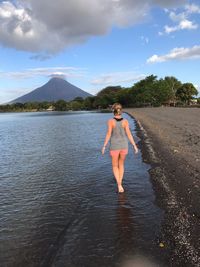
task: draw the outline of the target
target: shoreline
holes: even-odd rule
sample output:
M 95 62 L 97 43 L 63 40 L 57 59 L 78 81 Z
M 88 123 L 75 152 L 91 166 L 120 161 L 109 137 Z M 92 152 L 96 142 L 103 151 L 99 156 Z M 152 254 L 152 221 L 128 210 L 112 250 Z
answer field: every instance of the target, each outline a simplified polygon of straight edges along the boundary
M 199 266 L 200 258 L 199 243 L 200 243 L 198 235 L 200 229 L 199 220 L 199 184 L 197 184 L 198 174 L 198 169 L 194 169 L 189 162 L 182 157 L 178 155 L 177 148 L 167 139 L 167 135 L 162 134 L 165 129 L 166 132 L 173 126 L 170 119 L 165 118 L 165 124 L 161 125 L 156 121 L 156 118 L 163 115 L 158 115 L 160 110 L 167 113 L 168 110 L 164 108 L 146 108 L 136 109 L 131 108 L 123 110 L 126 113 L 136 121 L 136 130 L 137 136 L 141 139 L 138 144 L 138 145 L 141 150 L 143 161 L 151 165 L 149 172 L 153 188 L 156 197 L 155 201 L 158 206 L 164 210 L 164 218 L 161 227 L 161 240 L 164 245 L 163 250 L 167 250 L 171 257 L 169 264 L 169 266 L 195 266 Z M 167 120 L 169 120 L 170 127 L 163 129 L 162 126 L 167 125 Z M 176 144 L 179 148 L 181 142 Z M 157 114 L 155 117 L 155 111 Z

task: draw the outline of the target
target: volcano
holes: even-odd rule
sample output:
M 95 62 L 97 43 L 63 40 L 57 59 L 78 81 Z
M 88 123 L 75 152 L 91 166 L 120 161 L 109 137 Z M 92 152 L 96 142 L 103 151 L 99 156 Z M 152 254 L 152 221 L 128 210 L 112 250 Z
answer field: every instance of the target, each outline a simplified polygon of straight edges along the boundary
M 65 80 L 66 79 L 60 78 L 55 77 L 50 79 L 47 83 L 40 87 L 28 93 L 9 102 L 9 104 L 15 103 L 36 102 L 41 102 L 46 101 L 51 102 L 56 101 L 62 99 L 66 101 L 70 101 L 77 97 L 81 97 L 84 99 L 89 96 L 93 96 L 85 91 L 73 85 Z

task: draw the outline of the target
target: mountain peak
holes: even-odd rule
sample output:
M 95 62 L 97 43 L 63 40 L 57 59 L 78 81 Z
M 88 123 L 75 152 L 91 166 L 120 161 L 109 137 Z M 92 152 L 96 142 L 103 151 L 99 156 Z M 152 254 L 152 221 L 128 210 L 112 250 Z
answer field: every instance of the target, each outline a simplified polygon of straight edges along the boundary
M 11 101 L 10 103 L 15 103 L 20 102 L 18 103 L 33 102 L 37 102 L 50 101 L 48 102 L 56 101 L 62 99 L 66 101 L 70 101 L 77 97 L 80 97 L 85 98 L 92 95 L 81 89 L 75 86 L 64 79 L 64 77 L 52 77 L 47 83 L 40 87 L 32 91 L 31 92 Z
M 65 78 L 63 77 L 51 77 L 47 83 L 54 83 L 67 82 Z
M 63 77 L 52 77 L 48 80 L 50 81 L 53 80 L 57 81 L 62 80 L 66 81 L 67 80 Z

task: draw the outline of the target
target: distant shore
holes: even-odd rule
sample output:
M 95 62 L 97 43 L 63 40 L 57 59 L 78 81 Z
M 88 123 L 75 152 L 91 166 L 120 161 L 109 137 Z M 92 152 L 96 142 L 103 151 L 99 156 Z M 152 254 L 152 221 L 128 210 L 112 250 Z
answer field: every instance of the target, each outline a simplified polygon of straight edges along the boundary
M 172 256 L 171 257 L 172 261 L 170 266 L 199 266 L 200 258 L 200 249 L 199 251 L 200 238 L 198 233 L 200 233 L 200 208 L 199 206 L 200 200 L 200 112 L 199 108 L 190 109 L 186 108 L 161 107 L 153 108 L 124 108 L 124 112 L 126 112 L 136 120 L 137 128 L 137 134 L 141 139 L 140 147 L 141 145 L 143 160 L 151 164 L 152 168 L 149 171 L 152 182 L 156 195 L 156 201 L 165 211 L 165 217 L 162 228 L 163 242 L 166 247 L 171 249 Z

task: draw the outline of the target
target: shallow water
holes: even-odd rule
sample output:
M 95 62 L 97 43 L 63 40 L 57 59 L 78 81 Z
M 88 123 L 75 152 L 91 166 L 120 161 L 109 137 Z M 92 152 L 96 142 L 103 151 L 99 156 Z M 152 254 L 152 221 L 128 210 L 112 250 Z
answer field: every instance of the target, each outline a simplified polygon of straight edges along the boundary
M 39 113 L 10 113 L 0 114 L 0 201 L 1 205 L 0 214 L 0 254 L 1 266 L 21 266 L 48 266 L 83 267 L 96 266 L 100 267 L 113 266 L 125 266 L 125 261 L 131 258 L 132 266 L 140 266 L 136 262 L 136 255 L 149 262 L 154 262 L 154 266 L 163 266 L 165 257 L 158 245 L 158 238 L 163 212 L 155 203 L 155 198 L 148 172 L 150 166 L 142 161 L 141 153 L 135 154 L 130 143 L 125 165 L 124 184 L 125 194 L 118 194 L 112 170 L 111 158 L 107 147 L 104 155 L 100 154 L 107 130 L 106 121 L 112 117 L 112 113 L 82 112 L 41 112 Z M 135 121 L 124 112 L 123 117 L 128 119 L 136 144 L 139 140 L 135 132 Z

